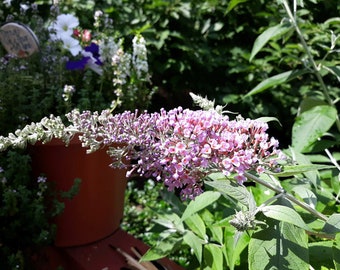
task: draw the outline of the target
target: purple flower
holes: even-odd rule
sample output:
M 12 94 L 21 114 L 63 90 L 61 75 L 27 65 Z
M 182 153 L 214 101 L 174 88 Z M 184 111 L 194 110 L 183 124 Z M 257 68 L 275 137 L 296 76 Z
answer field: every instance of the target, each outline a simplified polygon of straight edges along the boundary
M 180 189 L 183 199 L 193 198 L 203 192 L 202 188 L 204 177 L 213 172 L 222 172 L 228 177 L 233 177 L 240 184 L 247 180 L 243 173 L 249 170 L 254 170 L 261 173 L 268 169 L 277 168 L 277 156 L 280 156 L 280 152 L 277 148 L 278 142 L 267 134 L 268 125 L 262 122 L 240 118 L 232 121 L 226 115 L 222 115 L 214 111 L 194 111 L 180 107 L 169 111 L 162 110 L 158 113 L 140 113 L 127 111 L 123 113 L 113 115 L 104 110 L 101 114 L 87 112 L 81 113 L 74 113 L 68 115 L 69 119 L 77 129 L 83 133 L 80 137 L 84 146 L 92 147 L 94 151 L 103 144 L 110 145 L 118 143 L 125 146 L 121 149 L 111 149 L 111 156 L 115 162 L 111 165 L 117 167 L 121 166 L 123 157 L 129 160 L 136 159 L 137 163 L 130 164 L 129 174 L 134 173 L 161 181 L 171 190 Z
M 87 67 L 91 69 L 100 75 L 102 74 L 102 70 L 100 66 L 104 65 L 103 64 L 100 59 L 99 51 L 99 47 L 96 43 L 91 43 L 89 46 L 85 47 L 83 52 L 82 53 L 83 57 L 81 59 L 73 61 L 68 61 L 66 64 L 66 68 L 69 70 L 83 70 Z
M 80 60 L 70 61 L 69 60 L 66 64 L 66 68 L 69 70 L 84 70 L 87 64 L 90 59 L 90 57 L 85 57 L 83 56 Z

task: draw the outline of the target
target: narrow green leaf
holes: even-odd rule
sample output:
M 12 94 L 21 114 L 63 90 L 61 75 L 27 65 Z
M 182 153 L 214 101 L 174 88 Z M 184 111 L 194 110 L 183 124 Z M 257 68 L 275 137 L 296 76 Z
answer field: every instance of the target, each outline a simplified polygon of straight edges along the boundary
M 288 32 L 291 28 L 290 25 L 284 24 L 278 24 L 267 29 L 261 34 L 257 37 L 254 43 L 251 53 L 249 61 L 250 63 L 256 55 L 268 42 L 270 40 L 274 38 L 279 37 L 283 35 Z
M 325 105 L 320 105 L 322 106 L 317 106 L 309 110 L 304 112 L 299 116 L 297 118 L 293 126 L 292 135 L 292 145 L 297 151 L 304 152 L 311 145 L 315 142 L 329 130 L 336 120 L 337 110 L 331 106 Z
M 258 121 L 266 123 L 273 121 L 278 122 L 280 125 L 281 127 L 282 125 L 279 120 L 275 117 L 259 117 L 261 118 L 257 118 L 256 121 Z
M 335 240 L 335 242 L 332 249 L 333 256 L 333 260 L 335 268 L 335 270 L 340 270 L 340 234 L 337 234 Z
M 335 76 L 337 77 L 338 81 L 340 81 L 340 70 L 339 66 L 322 66 L 322 68 L 323 68 L 331 73 Z
M 229 224 L 230 225 L 226 227 L 224 239 L 225 239 L 225 250 L 229 268 L 233 270 L 236 264 L 240 263 L 240 256 L 243 251 L 248 245 L 250 240 L 250 235 L 246 232 L 239 232 L 234 230 L 236 229 Z M 235 231 L 234 233 L 229 233 L 232 232 Z
M 154 220 L 157 223 L 167 228 L 171 229 L 175 229 L 175 228 L 180 231 L 184 231 L 184 227 L 182 221 L 178 215 L 174 213 L 166 213 L 164 214 L 158 214 L 158 218 Z
M 260 83 L 258 85 L 245 95 L 245 97 L 260 93 L 269 88 L 289 81 L 306 73 L 308 72 L 305 70 L 295 70 L 293 71 L 289 71 L 278 74 L 264 80 Z
M 249 1 L 247 0 L 231 0 L 228 5 L 226 13 L 228 13 L 233 9 L 239 4 L 245 2 Z
M 218 200 L 221 195 L 220 192 L 211 191 L 206 191 L 194 199 L 196 200 L 191 201 L 185 210 L 181 218 L 183 220 L 203 209 L 217 200 Z
M 173 237 L 170 236 L 169 238 L 163 239 L 154 246 L 152 247 L 142 256 L 141 261 L 151 261 L 160 259 L 167 256 L 181 244 L 183 240 L 181 238 L 177 238 Z
M 303 173 L 306 177 L 314 186 L 316 188 L 319 186 L 320 182 L 320 175 L 318 170 L 322 169 L 320 168 L 313 170 L 311 170 L 303 172 Z M 292 156 L 294 156 L 297 163 L 303 165 L 312 165 L 312 163 L 309 158 L 309 156 L 303 154 L 298 152 L 294 148 L 290 147 L 290 151 L 292 152 Z
M 249 201 L 249 191 L 243 186 L 231 181 L 226 179 L 227 180 L 207 181 L 204 183 L 212 187 L 221 193 L 226 195 L 248 207 Z
M 249 270 L 267 269 L 304 270 L 309 269 L 308 238 L 304 230 L 287 223 L 274 221 L 267 228 L 254 234 L 253 235 L 250 241 L 248 251 L 248 260 Z
M 192 232 L 191 231 L 187 231 L 183 237 L 184 242 L 193 250 L 196 257 L 199 263 L 201 264 L 202 260 L 202 253 L 204 241 L 199 237 Z
M 319 170 L 328 169 L 334 168 L 334 166 L 330 165 L 308 164 L 304 165 L 299 165 L 283 166 L 283 168 L 281 172 L 276 173 L 270 172 L 266 172 L 269 174 L 276 175 L 274 176 L 284 177 L 293 176 L 297 174 L 304 173 L 311 171 Z
M 192 232 L 193 232 L 203 239 L 205 239 L 207 238 L 206 233 L 206 228 L 205 224 L 201 218 L 198 214 L 194 214 L 185 219 L 185 222 Z
M 214 270 L 218 270 L 225 269 L 223 266 L 223 247 L 215 244 L 208 244 L 204 246 L 204 258 L 205 264 L 207 264 L 209 268 L 208 269 Z
M 298 195 L 300 197 L 301 197 L 304 202 L 314 209 L 315 209 L 317 201 L 317 198 L 315 194 L 309 189 L 305 187 L 300 185 L 293 188 L 292 191 Z
M 293 209 L 286 206 L 278 205 L 268 205 L 270 206 L 265 206 L 261 209 L 264 215 L 273 219 L 281 221 L 295 225 L 300 228 L 311 231 L 310 230 L 310 229 L 305 223 L 299 214 L 294 210 Z
M 216 241 L 222 245 L 224 243 L 223 240 L 223 231 L 221 227 L 215 224 L 217 222 L 221 220 L 216 218 L 208 209 L 206 209 L 200 213 L 200 217 L 201 217 L 208 230 L 210 230 L 212 237 L 213 241 Z

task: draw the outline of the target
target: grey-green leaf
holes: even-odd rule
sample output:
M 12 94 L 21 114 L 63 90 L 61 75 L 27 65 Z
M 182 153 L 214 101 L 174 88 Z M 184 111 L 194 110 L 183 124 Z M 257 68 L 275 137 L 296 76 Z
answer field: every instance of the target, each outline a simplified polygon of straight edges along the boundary
M 337 111 L 334 107 L 327 105 L 320 105 L 322 106 L 317 106 L 309 110 L 304 112 L 299 116 L 297 118 L 293 126 L 292 135 L 292 145 L 297 151 L 304 152 L 314 143 L 329 130 L 336 120 Z
M 284 166 L 281 172 L 276 173 L 268 172 L 266 173 L 271 174 L 280 177 L 284 177 L 293 176 L 302 173 L 319 170 L 326 169 L 330 169 L 335 167 L 331 165 L 307 164 L 301 164 L 303 165 L 298 165 Z
M 199 263 L 203 262 L 202 261 L 202 247 L 204 243 L 204 241 L 199 237 L 192 232 L 188 230 L 183 237 L 184 242 L 191 248 L 192 248 Z
M 219 180 L 215 181 L 207 181 L 204 183 L 214 188 L 218 191 L 232 198 L 238 202 L 242 203 L 243 205 L 248 207 L 249 201 L 249 191 L 243 186 L 229 180 Z

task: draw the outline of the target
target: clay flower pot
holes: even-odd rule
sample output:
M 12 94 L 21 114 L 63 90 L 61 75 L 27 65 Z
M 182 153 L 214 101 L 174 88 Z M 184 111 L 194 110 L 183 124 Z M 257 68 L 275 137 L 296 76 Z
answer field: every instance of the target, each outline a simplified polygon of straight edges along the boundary
M 81 144 L 78 139 L 73 139 L 67 148 L 60 140 L 55 139 L 46 144 L 37 144 L 33 146 L 31 151 L 33 172 L 37 176 L 43 174 L 47 177 L 47 181 L 53 181 L 57 190 L 68 191 L 73 184 L 75 178 L 81 178 L 81 183 L 79 192 L 72 200 L 64 199 L 65 207 L 64 212 L 53 220 L 57 226 L 55 245 L 61 247 L 84 245 L 105 238 L 119 228 L 123 216 L 124 202 L 124 194 L 127 182 L 125 174 L 126 170 L 113 169 L 109 167 L 111 160 L 104 149 L 95 152 L 91 154 L 86 154 L 86 149 L 81 147 Z

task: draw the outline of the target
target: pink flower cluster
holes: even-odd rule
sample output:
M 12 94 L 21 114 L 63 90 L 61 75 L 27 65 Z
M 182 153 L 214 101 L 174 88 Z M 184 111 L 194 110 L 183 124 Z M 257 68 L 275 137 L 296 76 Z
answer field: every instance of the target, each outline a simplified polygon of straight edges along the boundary
M 193 198 L 202 193 L 203 179 L 210 173 L 219 171 L 229 177 L 234 177 L 240 184 L 247 180 L 243 173 L 248 170 L 256 170 L 258 174 L 263 172 L 267 169 L 277 169 L 277 160 L 282 155 L 278 148 L 278 141 L 269 137 L 266 132 L 268 125 L 262 122 L 248 119 L 239 118 L 230 121 L 228 116 L 220 114 L 213 110 L 207 111 L 200 110 L 196 111 L 179 108 L 168 111 L 162 110 L 158 113 L 149 113 L 127 112 L 113 115 L 104 110 L 101 114 L 86 112 L 73 112 L 68 115 L 70 121 L 83 133 L 80 137 L 84 146 L 94 150 L 103 145 L 121 144 L 112 149 L 110 153 L 114 160 L 113 166 L 122 166 L 121 159 L 136 160 L 137 162 L 129 164 L 130 168 L 128 174 L 135 173 L 148 177 L 152 177 L 159 181 L 163 181 L 169 190 L 180 189 L 183 198 Z

